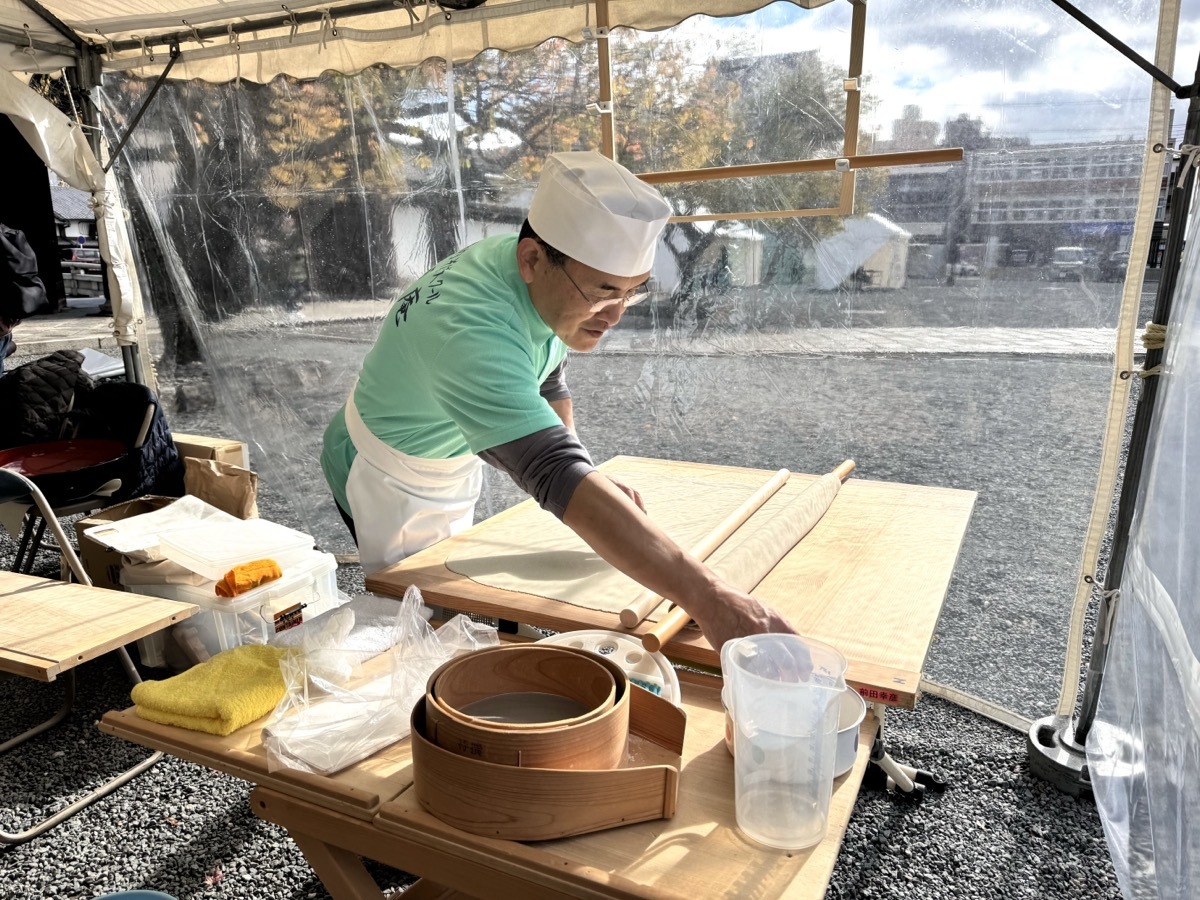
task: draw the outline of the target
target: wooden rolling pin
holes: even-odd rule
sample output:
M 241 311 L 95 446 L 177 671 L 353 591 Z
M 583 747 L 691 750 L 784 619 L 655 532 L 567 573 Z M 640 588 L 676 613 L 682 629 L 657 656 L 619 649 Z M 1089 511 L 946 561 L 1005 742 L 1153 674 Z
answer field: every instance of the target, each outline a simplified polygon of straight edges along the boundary
M 780 552 L 772 553 L 763 562 L 761 551 L 763 541 L 751 537 L 735 547 L 726 559 L 740 563 L 744 557 L 755 561 L 753 584 L 735 586 L 748 591 L 753 589 L 796 544 L 816 525 L 836 496 L 841 484 L 855 468 L 854 460 L 846 460 L 831 472 L 811 484 L 783 510 L 774 514 L 769 521 L 773 522 L 783 514 L 797 507 L 795 520 L 786 522 L 787 531 L 777 544 Z M 643 647 L 649 652 L 659 652 L 665 644 L 687 625 L 691 618 L 684 608 L 677 606 L 650 631 L 642 636 Z
M 787 482 L 790 472 L 785 468 L 779 470 L 701 541 L 690 549 L 690 554 L 702 562 Z M 620 611 L 620 623 L 627 628 L 634 628 L 650 614 L 664 599 L 653 591 L 647 590 Z

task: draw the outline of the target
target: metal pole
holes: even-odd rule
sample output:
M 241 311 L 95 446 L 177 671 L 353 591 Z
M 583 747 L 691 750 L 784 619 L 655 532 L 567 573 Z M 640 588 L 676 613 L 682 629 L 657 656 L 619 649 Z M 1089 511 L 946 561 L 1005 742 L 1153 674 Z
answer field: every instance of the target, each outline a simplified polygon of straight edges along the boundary
M 106 174 L 119 157 L 128 141 L 169 74 L 180 54 L 180 48 L 178 42 L 173 41 L 169 47 L 169 61 L 154 83 L 119 140 L 108 161 L 103 168 Z
M 1141 397 L 1136 407 L 1114 531 L 1113 545 L 1106 575 L 1105 590 L 1100 603 L 1086 681 L 1075 729 L 1075 742 L 1082 747 L 1094 721 L 1106 661 L 1128 545 L 1130 528 L 1137 503 L 1159 378 L 1151 377 L 1143 381 Z M 1153 322 L 1168 326 L 1181 263 L 1185 232 L 1195 178 L 1195 167 L 1189 166 L 1185 175 L 1175 186 L 1172 193 L 1168 240 L 1161 279 L 1156 296 Z M 1189 103 L 1183 142 L 1194 146 L 1200 143 L 1200 59 L 1198 59 L 1195 79 L 1186 91 Z M 1163 349 L 1153 348 L 1146 351 L 1145 369 L 1151 369 L 1161 362 Z

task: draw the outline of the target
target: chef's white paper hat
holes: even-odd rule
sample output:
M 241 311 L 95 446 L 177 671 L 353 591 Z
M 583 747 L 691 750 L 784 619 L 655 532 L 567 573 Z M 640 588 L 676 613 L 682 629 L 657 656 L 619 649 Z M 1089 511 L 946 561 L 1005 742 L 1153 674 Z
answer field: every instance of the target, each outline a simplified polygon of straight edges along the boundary
M 548 157 L 528 213 L 529 226 L 546 243 L 569 257 L 605 273 L 623 277 L 638 276 L 650 271 L 654 260 L 656 244 L 671 212 L 670 207 L 657 190 L 639 179 L 622 166 L 595 151 L 553 153 Z

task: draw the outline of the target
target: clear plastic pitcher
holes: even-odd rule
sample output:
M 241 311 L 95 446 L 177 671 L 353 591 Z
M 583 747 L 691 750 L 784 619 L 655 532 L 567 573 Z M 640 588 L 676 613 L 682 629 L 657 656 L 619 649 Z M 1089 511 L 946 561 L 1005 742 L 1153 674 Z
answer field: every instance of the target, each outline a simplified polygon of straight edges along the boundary
M 795 635 L 763 634 L 731 640 L 722 647 L 721 658 L 734 724 L 736 817 L 738 827 L 751 839 L 773 848 L 799 850 L 816 844 L 825 836 L 833 781 L 839 697 L 845 688 L 846 659 L 833 647 Z

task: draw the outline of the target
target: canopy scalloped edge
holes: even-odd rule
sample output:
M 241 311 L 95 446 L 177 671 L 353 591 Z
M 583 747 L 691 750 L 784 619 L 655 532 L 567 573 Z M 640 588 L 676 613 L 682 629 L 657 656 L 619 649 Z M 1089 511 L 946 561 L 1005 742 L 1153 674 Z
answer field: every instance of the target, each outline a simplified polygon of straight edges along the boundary
M 596 33 L 597 5 L 579 0 L 493 0 L 468 11 L 416 5 L 413 15 L 402 5 L 340 19 L 347 3 L 327 2 L 308 16 L 328 12 L 317 20 L 297 25 L 280 23 L 278 7 L 272 15 L 273 25 L 248 32 L 247 3 L 222 5 L 205 18 L 204 8 L 183 10 L 177 2 L 162 0 L 163 8 L 142 16 L 86 17 L 80 9 L 97 4 L 60 1 L 43 3 L 50 12 L 57 12 L 100 56 L 103 70 L 158 76 L 169 59 L 169 40 L 177 40 L 181 51 L 169 77 L 218 83 L 241 79 L 264 83 L 282 74 L 306 80 L 331 72 L 352 75 L 379 64 L 404 69 L 431 57 L 467 61 L 487 49 L 514 51 L 528 49 L 556 37 L 578 42 Z M 612 0 L 607 4 L 610 26 L 652 31 L 665 29 L 695 15 L 726 17 L 748 13 L 770 4 L 770 0 Z M 62 55 L 16 47 L 16 39 L 0 29 L 0 39 L 8 38 L 12 52 L 0 56 L 0 64 L 23 71 L 54 70 L 62 66 Z M 149 25 L 164 22 L 172 7 L 190 16 L 188 28 L 139 28 L 139 18 Z M 802 8 L 816 8 L 833 0 L 784 0 Z M 220 37 L 210 37 L 214 29 L 220 30 Z M 305 4 L 290 4 L 292 11 Z

